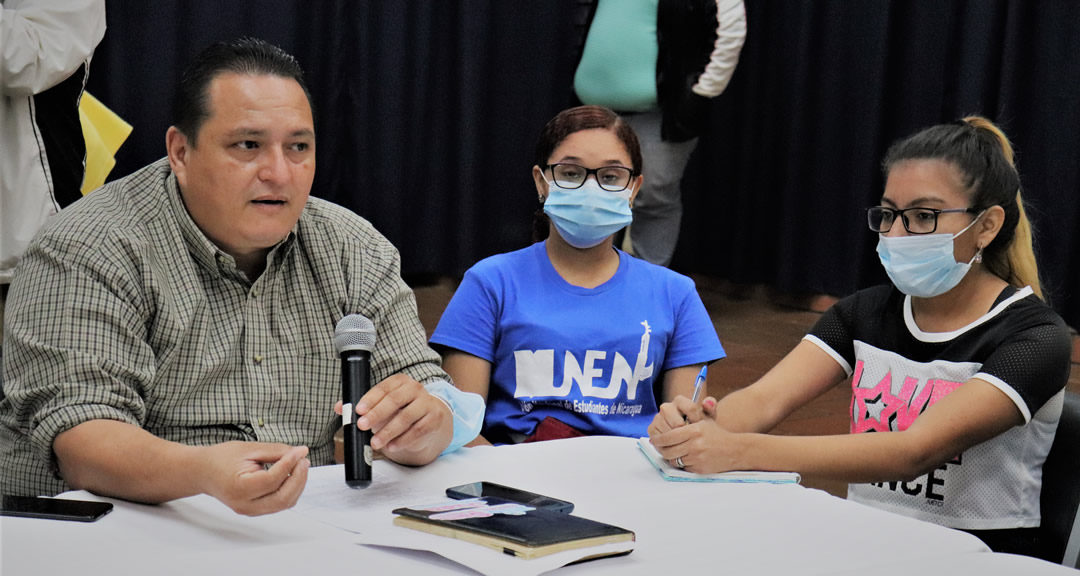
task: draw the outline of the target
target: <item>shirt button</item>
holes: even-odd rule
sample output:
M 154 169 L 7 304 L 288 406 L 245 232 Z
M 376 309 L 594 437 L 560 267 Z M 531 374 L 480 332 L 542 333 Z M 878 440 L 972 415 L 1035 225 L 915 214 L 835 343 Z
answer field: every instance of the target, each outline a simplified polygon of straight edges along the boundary
M 253 288 L 250 292 L 250 296 L 255 299 L 258 295 L 258 291 L 254 289 Z
M 262 417 L 259 417 L 257 420 L 257 424 L 259 427 L 263 427 L 264 425 L 264 421 Z
M 262 355 L 254 355 L 253 359 L 256 364 L 261 364 L 262 360 L 264 359 Z

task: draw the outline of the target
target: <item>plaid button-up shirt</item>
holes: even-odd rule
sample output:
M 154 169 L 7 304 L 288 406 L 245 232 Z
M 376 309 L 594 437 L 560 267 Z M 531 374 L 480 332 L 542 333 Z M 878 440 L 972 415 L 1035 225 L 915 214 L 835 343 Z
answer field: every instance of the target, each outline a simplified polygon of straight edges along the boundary
M 373 382 L 402 371 L 423 384 L 448 379 L 418 320 L 413 294 L 400 277 L 398 251 L 365 220 L 334 204 L 311 197 L 295 229 L 269 253 L 266 269 L 253 283 L 237 269 L 233 259 L 210 242 L 189 217 L 166 159 L 161 160 L 92 194 L 54 217 L 42 230 L 21 261 L 7 303 L 4 345 L 4 397 L 0 403 L 0 491 L 10 494 L 56 494 L 69 488 L 58 476 L 51 445 L 58 434 L 91 419 L 110 419 L 134 424 L 164 439 L 192 445 L 208 445 L 236 439 L 309 446 L 313 465 L 333 463 L 333 434 L 342 422 L 331 408 L 340 395 L 339 362 L 332 339 L 335 323 L 346 314 L 363 314 L 375 323 L 378 340 L 372 356 Z

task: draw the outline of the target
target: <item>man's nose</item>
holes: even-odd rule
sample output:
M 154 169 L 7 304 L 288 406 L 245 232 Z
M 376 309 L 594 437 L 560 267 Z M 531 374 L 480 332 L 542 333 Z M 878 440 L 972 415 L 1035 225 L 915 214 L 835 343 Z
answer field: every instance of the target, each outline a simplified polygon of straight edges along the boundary
M 266 151 L 261 160 L 261 164 L 259 172 L 259 178 L 264 181 L 274 183 L 281 183 L 288 179 L 288 161 L 285 156 L 284 151 L 276 147 L 271 147 Z

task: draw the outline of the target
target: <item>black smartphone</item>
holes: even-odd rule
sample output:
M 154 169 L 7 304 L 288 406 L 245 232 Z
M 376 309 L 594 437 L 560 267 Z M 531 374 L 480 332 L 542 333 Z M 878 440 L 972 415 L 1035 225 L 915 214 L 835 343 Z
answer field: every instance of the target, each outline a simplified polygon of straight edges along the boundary
M 482 497 L 495 497 L 520 503 L 535 507 L 568 514 L 572 512 L 574 508 L 573 503 L 539 494 L 490 482 L 475 482 L 446 489 L 447 496 L 454 499 L 462 499 Z
M 96 521 L 113 510 L 113 504 L 105 502 L 88 501 L 41 497 L 31 497 L 3 495 L 0 510 L 0 516 L 7 516 L 88 522 Z

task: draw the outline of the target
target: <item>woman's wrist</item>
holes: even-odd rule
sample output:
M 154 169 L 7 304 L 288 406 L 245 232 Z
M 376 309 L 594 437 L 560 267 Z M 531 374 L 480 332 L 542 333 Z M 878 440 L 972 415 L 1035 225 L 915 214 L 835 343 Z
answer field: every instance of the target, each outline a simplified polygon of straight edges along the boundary
M 764 435 L 753 433 L 732 433 L 729 437 L 731 470 L 760 470 L 764 469 L 757 460 L 763 449 L 760 444 L 768 438 Z

